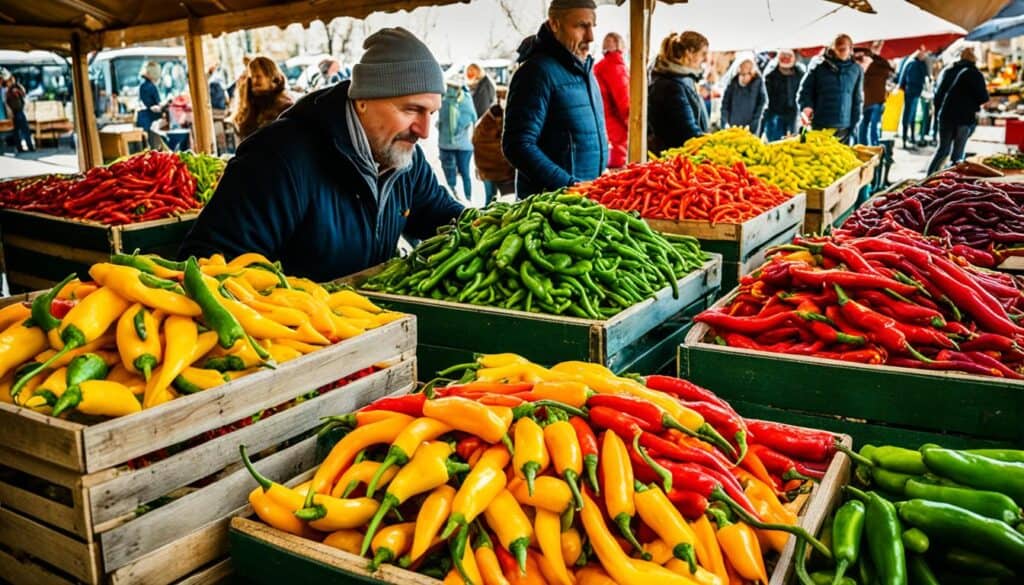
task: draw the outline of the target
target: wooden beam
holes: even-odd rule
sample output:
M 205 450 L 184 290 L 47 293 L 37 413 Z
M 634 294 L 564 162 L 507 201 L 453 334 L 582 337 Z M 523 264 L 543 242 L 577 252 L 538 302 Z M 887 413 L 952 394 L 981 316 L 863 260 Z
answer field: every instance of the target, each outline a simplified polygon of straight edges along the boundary
M 84 172 L 103 163 L 98 130 L 94 111 L 93 98 L 88 73 L 88 49 L 83 42 L 82 34 L 77 32 L 72 35 L 70 40 L 71 50 L 71 61 L 74 101 L 74 110 L 77 139 L 77 148 L 79 163 L 79 171 Z
M 93 17 L 103 22 L 108 25 L 118 20 L 116 15 L 96 5 L 95 3 L 82 0 L 49 0 L 56 4 L 76 10 Z
M 188 70 L 189 86 L 193 116 L 193 134 L 195 142 L 191 148 L 197 152 L 215 154 L 212 111 L 202 43 L 202 34 L 193 33 L 195 20 L 193 18 L 190 22 L 190 30 L 185 36 L 186 55 Z
M 70 50 L 71 36 L 75 29 L 18 25 L 0 25 L 0 48 L 19 50 L 26 50 L 35 49 L 60 51 L 65 53 Z
M 630 0 L 630 97 L 628 162 L 644 162 L 647 156 L 647 71 L 646 67 L 648 50 L 650 45 L 650 21 L 655 0 Z
M 100 46 L 107 48 L 117 48 L 139 43 L 169 38 L 185 36 L 188 32 L 188 19 L 181 19 L 152 24 L 141 25 L 118 29 L 105 30 L 101 33 Z

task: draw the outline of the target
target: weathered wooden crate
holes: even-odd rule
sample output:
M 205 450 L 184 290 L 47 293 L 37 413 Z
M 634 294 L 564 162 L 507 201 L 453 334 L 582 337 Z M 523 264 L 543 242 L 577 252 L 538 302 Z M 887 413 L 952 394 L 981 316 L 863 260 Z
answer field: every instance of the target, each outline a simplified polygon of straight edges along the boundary
M 897 444 L 915 448 L 923 443 L 932 442 L 954 447 L 977 446 L 1024 446 L 1024 382 L 950 372 L 931 371 L 880 365 L 867 365 L 824 359 L 764 352 L 717 345 L 708 340 L 709 327 L 698 323 L 689 332 L 679 352 L 679 376 L 712 389 L 728 400 L 744 415 L 827 429 L 852 435 L 858 444 L 869 443 Z
M 107 261 L 112 253 L 130 253 L 137 249 L 145 253 L 156 253 L 172 258 L 197 217 L 196 213 L 175 217 L 119 226 L 109 226 L 97 222 L 67 219 L 38 213 L 13 210 L 0 210 L 0 231 L 2 238 L 5 269 L 11 290 L 18 292 L 46 289 L 74 271 L 83 277 L 93 263 Z
M 834 225 L 847 216 L 856 205 L 861 187 L 861 178 L 862 166 L 852 170 L 825 189 L 806 189 L 807 198 L 804 231 L 810 233 L 818 233 L 822 231 L 828 226 Z
M 253 481 L 239 464 L 238 446 L 245 443 L 252 453 L 273 452 L 255 464 L 265 473 L 290 477 L 313 467 L 316 438 L 308 436 L 324 416 L 351 411 L 384 395 L 412 390 L 415 378 L 415 318 L 408 317 L 278 366 L 276 370 L 257 373 L 195 395 L 182 397 L 143 412 L 90 425 L 59 419 L 0 403 L 0 548 L 0 574 L 9 565 L 26 575 L 47 574 L 52 582 L 167 584 L 189 575 L 225 557 L 227 520 L 244 507 Z M 309 392 L 376 364 L 383 368 L 341 387 L 308 399 Z M 290 407 L 243 426 L 232 423 L 289 403 Z M 134 464 L 141 458 L 155 461 L 142 468 Z M 155 507 L 139 515 L 140 506 Z
M 251 582 L 262 585 L 275 585 L 283 581 L 308 583 L 321 582 L 439 585 L 441 581 L 391 565 L 385 564 L 372 573 L 367 570 L 369 560 L 316 542 L 279 531 L 255 519 L 248 512 L 232 519 L 230 533 L 232 563 L 238 575 Z M 830 465 L 821 483 L 815 486 L 804 504 L 800 514 L 800 525 L 816 535 L 838 501 L 842 486 L 848 483 L 851 465 L 847 457 L 839 452 Z M 794 565 L 795 540 L 791 538 L 775 562 L 770 577 L 769 585 L 785 585 L 793 575 Z M 311 471 L 288 482 L 294 485 L 310 477 Z M 839 441 L 846 446 L 853 446 L 850 436 L 842 436 Z
M 702 248 L 707 251 L 720 254 L 723 258 L 721 290 L 731 290 L 737 286 L 740 278 L 763 264 L 766 250 L 774 245 L 788 242 L 802 231 L 806 208 L 806 195 L 800 192 L 787 201 L 741 224 L 727 223 L 711 224 L 707 221 L 691 220 L 680 220 L 676 221 L 647 219 L 645 220 L 654 230 L 665 233 L 689 235 L 698 239 Z
M 644 353 L 657 341 L 644 337 L 652 330 L 675 317 L 691 316 L 715 297 L 721 283 L 721 257 L 713 254 L 711 259 L 700 269 L 679 280 L 679 298 L 673 298 L 670 288 L 662 289 L 656 296 L 635 305 L 606 320 L 595 320 L 511 310 L 369 291 L 359 291 L 389 309 L 417 315 L 419 327 L 417 358 L 422 379 L 431 379 L 435 372 L 453 364 L 472 361 L 474 353 L 516 352 L 538 363 L 549 364 L 570 360 L 583 360 L 603 364 L 618 372 L 632 367 L 637 355 Z M 367 279 L 381 270 L 379 266 L 345 278 L 339 281 L 357 288 Z M 662 362 L 671 361 L 674 349 L 662 345 Z
M 857 155 L 863 163 L 860 169 L 860 177 L 859 186 L 863 187 L 871 185 L 874 181 L 875 174 L 884 152 L 884 148 L 878 147 L 858 146 Z

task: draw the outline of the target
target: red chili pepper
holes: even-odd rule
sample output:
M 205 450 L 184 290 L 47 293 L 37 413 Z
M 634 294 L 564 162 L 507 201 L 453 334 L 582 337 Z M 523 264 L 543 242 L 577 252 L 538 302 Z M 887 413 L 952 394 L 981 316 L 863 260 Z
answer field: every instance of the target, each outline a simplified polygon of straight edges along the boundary
M 831 287 L 837 285 L 854 289 L 866 288 L 871 289 L 882 289 L 887 288 L 904 295 L 914 294 L 917 290 L 915 287 L 901 283 L 891 278 L 875 274 L 864 274 L 839 270 L 816 270 L 807 268 L 805 264 L 804 267 L 794 266 L 789 269 L 794 281 L 806 286 L 817 288 Z
M 667 458 L 678 462 L 695 463 L 714 469 L 726 474 L 730 473 L 731 463 L 715 451 L 707 451 L 693 447 L 680 445 L 657 436 L 651 433 L 645 432 L 640 435 L 639 443 L 655 457 Z M 626 442 L 631 441 L 633 437 L 622 437 Z
M 683 401 L 684 405 L 702 415 L 705 421 L 713 427 L 723 436 L 732 440 L 737 449 L 737 459 L 742 461 L 747 450 L 747 432 L 745 420 L 729 405 L 723 401 L 713 402 Z
M 707 498 L 698 493 L 674 487 L 665 494 L 687 520 L 695 520 L 703 516 L 706 511 L 708 506 L 708 502 Z
M 471 435 L 465 437 L 457 442 L 455 450 L 456 454 L 465 461 L 469 461 L 471 457 L 478 449 L 487 445 L 483 440 L 475 436 Z
M 54 299 L 51 304 L 50 308 L 50 312 L 52 316 L 58 319 L 63 319 L 70 310 L 75 306 L 76 302 L 71 300 L 59 299 Z
M 509 383 L 482 381 L 475 381 L 464 384 L 452 385 L 437 389 L 438 394 L 444 396 L 462 396 L 468 393 L 480 393 L 511 394 L 530 391 L 533 387 L 533 383 Z
M 704 323 L 720 331 L 736 332 L 748 335 L 757 334 L 789 324 L 796 318 L 791 312 L 779 313 L 766 317 L 738 317 L 726 314 L 717 309 L 710 309 L 699 314 L 694 318 L 695 322 Z
M 423 406 L 427 399 L 426 393 L 417 393 L 394 397 L 387 397 L 379 399 L 363 407 L 361 411 L 367 411 L 384 410 L 402 413 L 410 416 L 419 417 L 423 417 Z
M 731 406 L 713 392 L 684 379 L 662 375 L 649 375 L 644 379 L 646 387 L 679 397 L 686 401 L 711 402 L 732 410 Z
M 863 290 L 856 293 L 857 299 L 867 301 L 873 309 L 888 315 L 899 321 L 905 322 L 918 321 L 928 322 L 934 326 L 940 328 L 945 326 L 945 320 L 940 312 L 934 309 L 917 304 L 910 303 L 893 298 L 886 294 L 876 290 Z
M 809 461 L 825 462 L 830 460 L 840 448 L 835 436 L 826 431 L 820 431 L 774 422 L 746 419 L 747 427 L 750 434 L 749 440 L 753 443 L 761 444 L 794 458 Z
M 600 407 L 609 408 L 635 418 L 643 430 L 659 433 L 670 427 L 685 432 L 690 431 L 655 404 L 642 399 L 624 395 L 596 394 L 588 399 L 587 403 L 588 407 Z
M 577 439 L 580 445 L 583 456 L 583 460 L 584 466 L 587 472 L 587 478 L 592 490 L 599 495 L 600 491 L 597 477 L 598 457 L 599 448 L 597 439 L 592 429 L 586 420 L 578 416 L 571 416 L 569 421 L 576 433 Z M 632 436 L 627 439 L 623 440 L 631 440 Z
M 793 479 L 812 479 L 798 470 L 796 464 L 793 459 L 764 445 L 758 444 L 754 444 L 750 446 L 750 451 L 756 455 L 770 473 L 780 477 L 783 482 Z M 774 485 L 781 487 L 778 483 Z
M 916 350 L 907 340 L 906 335 L 898 328 L 895 320 L 875 312 L 849 298 L 840 285 L 834 285 L 839 298 L 840 310 L 842 314 L 851 324 L 864 330 L 869 339 L 877 343 L 889 351 L 899 353 L 909 353 L 924 363 L 930 360 Z

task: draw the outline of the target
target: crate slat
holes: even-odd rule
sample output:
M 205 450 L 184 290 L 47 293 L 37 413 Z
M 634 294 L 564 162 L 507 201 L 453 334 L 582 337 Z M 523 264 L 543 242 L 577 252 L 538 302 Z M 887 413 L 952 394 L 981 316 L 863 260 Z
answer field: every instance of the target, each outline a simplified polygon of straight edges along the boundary
M 96 583 L 102 575 L 98 544 L 81 542 L 36 522 L 16 512 L 0 508 L 0 544 L 10 547 L 15 544 L 28 545 L 28 552 L 33 556 L 60 569 L 74 577 L 90 583 Z
M 55 573 L 28 559 L 19 559 L 0 548 L 0 573 L 6 581 L 17 584 L 40 585 L 75 585 L 75 582 Z
M 228 556 L 227 519 L 220 519 L 169 544 L 165 545 L 125 566 L 112 572 L 108 577 L 110 585 L 153 585 L 157 583 L 171 583 L 187 577 L 194 571 L 191 567 L 201 567 Z
M 0 403 L 0 444 L 14 450 L 30 454 L 36 457 L 70 469 L 84 469 L 84 457 L 82 435 L 84 425 L 49 416 L 7 403 Z

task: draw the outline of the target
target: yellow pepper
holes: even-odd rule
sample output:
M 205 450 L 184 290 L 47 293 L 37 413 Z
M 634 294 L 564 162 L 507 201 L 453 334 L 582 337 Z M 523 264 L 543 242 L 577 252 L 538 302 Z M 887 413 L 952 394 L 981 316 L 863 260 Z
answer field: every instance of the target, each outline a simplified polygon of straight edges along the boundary
M 319 346 L 313 345 L 294 340 L 295 339 L 273 339 L 270 344 L 274 345 L 283 346 L 295 349 L 303 354 L 308 354 L 323 348 Z
M 122 364 L 118 363 L 111 368 L 107 375 L 106 380 L 120 383 L 132 390 L 133 394 L 139 395 L 144 393 L 146 382 L 141 375 L 133 373 L 127 370 Z
M 442 485 L 435 489 L 424 501 L 419 510 L 416 520 L 416 525 L 413 542 L 410 553 L 410 561 L 416 561 L 428 550 L 451 511 L 452 503 L 456 493 L 454 488 L 448 485 Z
M 543 557 L 550 561 L 551 568 L 559 585 L 573 585 L 573 581 L 566 568 L 566 560 L 563 555 L 561 532 L 561 522 L 558 514 L 541 509 L 537 509 L 534 521 L 534 530 Z M 525 566 L 525 557 L 521 562 Z M 491 516 L 487 516 L 489 523 Z
M 161 347 L 158 323 L 153 314 L 138 303 L 134 303 L 118 320 L 116 331 L 117 347 L 124 367 L 134 373 L 141 373 L 147 382 L 151 376 L 152 369 L 156 367 L 160 360 L 161 354 Z
M 198 338 L 198 331 L 196 323 L 189 317 L 185 317 L 172 314 L 166 318 L 163 327 L 166 346 L 163 362 L 147 384 L 143 402 L 143 408 L 150 408 L 173 398 L 169 387 L 176 377 L 187 367 L 191 364 L 191 357 L 195 351 Z
M 376 305 L 366 297 L 352 290 L 340 290 L 330 294 L 327 300 L 327 304 L 331 310 L 337 311 L 342 307 L 353 307 L 374 314 L 382 312 L 382 309 Z
M 98 283 L 104 287 L 108 288 L 129 301 L 139 303 L 152 309 L 159 309 L 171 315 L 177 315 L 189 317 L 197 317 L 203 314 L 198 304 L 183 294 L 163 289 L 146 286 L 140 279 L 143 273 L 136 268 L 108 263 L 97 263 L 90 268 L 90 275 Z
M 665 563 L 665 567 L 678 574 L 685 576 L 690 576 L 700 585 L 729 585 L 729 583 L 721 580 L 718 576 L 702 567 L 698 566 L 696 572 L 691 574 L 689 564 L 676 558 L 671 558 Z
M 23 406 L 34 409 L 42 409 L 45 407 L 52 407 L 56 398 L 58 398 L 64 393 L 67 388 L 66 379 L 67 371 L 67 367 L 61 367 L 50 374 L 35 388 L 30 392 L 23 391 L 23 395 L 31 396 L 23 402 Z
M 544 429 L 545 442 L 554 464 L 555 470 L 566 482 L 573 494 L 577 511 L 584 505 L 579 490 L 579 477 L 583 470 L 583 454 L 575 430 L 569 422 L 560 420 L 548 425 Z
M 216 331 L 208 331 L 198 334 L 196 344 L 190 360 L 190 364 L 194 364 L 211 351 L 214 347 L 218 346 L 218 335 Z
M 293 277 L 289 276 L 285 279 L 291 287 L 299 292 L 303 292 L 311 296 L 316 300 L 326 303 L 331 295 L 321 285 L 307 278 Z M 288 290 L 286 289 L 278 289 L 281 290 Z
M 536 477 L 545 471 L 550 464 L 550 458 L 544 440 L 544 431 L 531 417 L 524 417 L 515 423 L 514 434 L 514 442 L 515 452 L 513 458 L 513 469 L 516 477 L 525 479 L 529 494 L 533 495 Z
M 511 441 L 507 433 L 514 417 L 510 407 L 488 406 L 463 397 L 452 396 L 426 401 L 423 407 L 423 415 L 446 423 L 454 429 L 474 435 L 489 443 L 504 442 L 512 450 Z
M 501 489 L 484 511 L 485 519 L 498 538 L 500 544 L 516 558 L 521 572 L 526 572 L 527 550 L 534 535 L 534 531 L 529 519 L 512 494 L 506 489 Z M 555 516 L 554 536 L 554 540 L 548 543 L 554 546 L 552 553 L 556 552 L 560 555 L 560 543 L 557 537 L 560 527 L 560 520 Z M 457 550 L 458 543 L 453 545 L 453 550 Z M 545 524 L 545 528 L 551 529 L 550 525 Z M 541 510 L 539 514 L 547 513 Z M 544 550 L 546 556 L 548 551 Z
M 217 370 L 191 367 L 187 367 L 173 380 L 172 385 L 179 394 L 189 394 L 196 393 L 219 386 L 230 380 L 225 374 Z
M 634 478 L 632 466 L 626 445 L 618 435 L 613 432 L 605 432 L 602 439 L 600 462 L 604 498 L 608 515 L 617 526 L 623 537 L 638 551 L 642 548 L 633 533 L 630 524 L 636 512 L 634 500 Z
M 460 554 L 465 545 L 468 534 L 468 525 L 483 512 L 506 486 L 507 480 L 505 469 L 510 459 L 508 451 L 503 445 L 496 445 L 487 449 L 461 484 L 453 502 L 452 511 L 441 537 L 446 540 L 456 529 L 461 528 L 460 533 L 452 547 L 456 555 Z
M 419 447 L 427 441 L 431 441 L 453 430 L 450 426 L 440 421 L 426 417 L 420 417 L 409 424 L 396 438 L 389 448 L 387 455 L 378 468 L 375 475 L 367 485 L 366 492 L 369 497 L 373 496 L 378 482 L 385 472 L 394 465 L 402 465 L 407 464 Z
M 521 504 L 547 510 L 561 515 L 573 501 L 572 491 L 566 482 L 554 476 L 545 475 L 537 478 L 535 482 L 535 489 L 533 494 L 529 494 L 527 485 L 523 480 L 516 478 L 509 483 L 509 489 Z
M 257 516 L 264 522 L 274 528 L 292 534 L 315 540 L 319 539 L 317 533 L 310 528 L 305 523 L 294 516 L 293 512 L 270 498 L 262 487 L 258 486 L 250 492 L 248 500 Z
M 600 566 L 588 565 L 576 572 L 576 581 L 577 585 L 620 585 L 613 579 Z
M 325 537 L 322 542 L 326 545 L 353 554 L 358 554 L 363 535 L 358 530 L 350 529 L 334 531 Z
M 673 556 L 687 562 L 692 571 L 696 569 L 696 559 L 706 560 L 707 553 L 703 550 L 695 533 L 659 486 L 652 485 L 637 489 L 634 499 L 637 511 L 644 522 L 669 546 Z
M 84 345 L 76 349 L 66 352 L 49 363 L 48 367 L 61 367 L 67 364 L 76 357 L 88 353 L 93 353 L 98 352 L 107 347 L 112 347 L 116 345 L 116 337 L 112 334 L 105 334 L 99 338 Z M 58 351 L 50 349 L 41 352 L 35 356 L 34 361 L 44 363 L 57 355 Z
M 571 527 L 560 534 L 560 543 L 561 553 L 566 565 L 571 566 L 575 565 L 579 560 L 583 552 L 583 543 L 582 538 L 579 532 L 576 528 Z
M 48 348 L 47 336 L 40 328 L 32 326 L 27 328 L 22 320 L 4 329 L 0 336 L 0 377 Z
M 31 316 L 31 309 L 23 303 L 19 302 L 8 305 L 0 310 L 0 331 L 5 330 L 16 323 L 25 321 Z
M 359 452 L 366 448 L 376 444 L 392 442 L 413 419 L 411 416 L 397 414 L 380 421 L 368 424 L 362 424 L 348 434 L 334 446 L 315 473 L 312 485 L 315 492 L 320 493 L 329 493 L 339 476 L 351 463 Z
M 141 411 L 142 407 L 130 389 L 121 384 L 107 380 L 86 380 L 79 385 L 82 396 L 81 402 L 76 406 L 76 410 L 84 414 L 102 416 L 121 416 Z
M 280 364 L 303 356 L 303 352 L 284 344 L 267 341 L 263 341 L 263 346 L 270 355 L 271 359 Z
M 460 555 L 454 557 L 455 563 L 455 567 L 447 575 L 443 583 L 446 585 L 476 585 L 484 583 L 483 577 L 477 564 L 474 553 L 471 547 L 467 546 Z
M 490 354 L 482 355 L 477 358 L 477 363 L 483 368 L 495 368 L 509 365 L 529 363 L 529 360 L 517 354 L 511 353 L 502 353 L 498 354 Z
M 332 497 L 346 497 L 360 484 L 367 484 L 374 478 L 382 464 L 375 461 L 362 461 L 351 466 L 344 472 L 334 485 L 331 491 Z M 387 485 L 394 477 L 398 473 L 398 468 L 391 467 L 381 474 L 379 480 L 379 485 Z
M 473 552 L 477 567 L 480 573 L 483 585 L 510 585 L 509 581 L 505 577 L 493 548 L 493 544 L 485 531 L 479 531 Z

